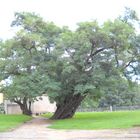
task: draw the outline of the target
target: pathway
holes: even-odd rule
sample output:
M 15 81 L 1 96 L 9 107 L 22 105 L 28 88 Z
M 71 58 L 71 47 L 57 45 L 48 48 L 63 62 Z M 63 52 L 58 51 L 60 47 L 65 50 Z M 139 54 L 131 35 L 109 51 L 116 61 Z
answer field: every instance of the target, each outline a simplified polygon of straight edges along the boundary
M 55 130 L 47 128 L 48 125 L 50 125 L 50 121 L 44 118 L 38 117 L 39 118 L 34 118 L 33 120 L 26 123 L 20 127 L 10 132 L 4 132 L 0 133 L 0 140 L 140 140 L 140 128 L 135 128 L 124 130 L 84 130 Z

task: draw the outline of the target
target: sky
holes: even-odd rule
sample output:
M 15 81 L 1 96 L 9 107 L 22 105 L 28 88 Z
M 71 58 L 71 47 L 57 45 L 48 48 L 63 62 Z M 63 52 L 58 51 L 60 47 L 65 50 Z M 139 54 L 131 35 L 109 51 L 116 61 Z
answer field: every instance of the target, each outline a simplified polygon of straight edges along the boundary
M 78 23 L 84 21 L 90 21 L 96 19 L 101 23 L 106 20 L 109 19 L 113 19 L 117 17 L 124 12 L 124 7 L 129 7 L 136 11 L 137 12 L 139 17 L 140 17 L 140 0 L 1 0 L 0 3 L 0 18 L 1 16 L 0 25 L 0 38 L 5 39 L 12 37 L 14 34 L 14 30 L 10 26 L 11 23 L 14 18 L 14 13 L 17 12 L 21 12 L 25 11 L 28 12 L 34 12 L 42 17 L 47 21 L 53 21 L 56 25 L 61 26 L 68 26 L 72 29 L 76 28 L 76 23 Z

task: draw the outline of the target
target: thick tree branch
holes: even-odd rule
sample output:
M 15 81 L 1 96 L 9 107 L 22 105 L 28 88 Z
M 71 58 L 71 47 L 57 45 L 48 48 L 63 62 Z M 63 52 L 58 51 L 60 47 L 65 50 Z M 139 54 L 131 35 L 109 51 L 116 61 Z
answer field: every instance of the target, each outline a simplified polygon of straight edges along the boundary
M 133 57 L 132 60 L 131 60 L 125 65 L 123 69 L 125 69 L 131 65 L 132 67 L 131 63 L 136 62 L 136 59 L 135 61 Z

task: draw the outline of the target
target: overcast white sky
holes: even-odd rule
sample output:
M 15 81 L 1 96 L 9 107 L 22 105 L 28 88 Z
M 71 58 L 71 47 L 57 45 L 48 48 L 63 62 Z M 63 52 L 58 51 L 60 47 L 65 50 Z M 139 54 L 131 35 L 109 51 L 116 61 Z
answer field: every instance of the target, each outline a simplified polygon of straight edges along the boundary
M 104 21 L 108 19 L 112 19 L 116 17 L 124 11 L 124 7 L 126 6 L 136 10 L 140 18 L 140 0 L 1 0 L 0 3 L 0 18 L 1 16 L 0 25 L 0 38 L 4 39 L 9 38 L 12 34 L 12 30 L 10 27 L 11 22 L 14 18 L 14 12 L 21 11 L 35 12 L 35 13 L 39 14 L 47 21 L 52 21 L 58 25 L 66 25 L 70 27 L 70 28 L 74 28 L 76 24 L 77 23 L 83 21 L 87 21 L 91 20 L 96 19 L 100 22 Z

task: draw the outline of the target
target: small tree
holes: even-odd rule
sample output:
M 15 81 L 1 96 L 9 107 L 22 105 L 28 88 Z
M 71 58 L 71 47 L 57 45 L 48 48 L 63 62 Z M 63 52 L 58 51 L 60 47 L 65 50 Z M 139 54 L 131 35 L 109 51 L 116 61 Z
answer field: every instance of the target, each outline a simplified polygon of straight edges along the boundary
M 4 84 L 2 88 L 1 89 L 4 94 L 6 100 L 7 99 L 18 104 L 19 105 L 21 109 L 23 114 L 30 115 L 32 114 L 31 106 L 34 101 L 38 101 L 37 97 L 43 96 L 42 95 L 44 92 L 45 94 L 46 88 L 45 90 L 44 84 L 43 82 L 47 83 L 47 78 L 42 77 L 42 76 L 35 73 L 30 74 L 32 75 L 24 75 L 16 76 L 11 80 L 9 84 L 5 85 Z
M 42 95 L 42 94 L 46 93 L 47 90 L 48 76 L 45 71 L 39 68 L 39 64 L 40 65 L 45 61 L 50 59 L 50 50 L 53 44 L 54 36 L 58 36 L 59 32 L 60 32 L 59 28 L 52 23 L 48 23 L 44 22 L 42 18 L 34 14 L 28 13 L 23 13 L 15 13 L 15 19 L 12 23 L 12 26 L 20 26 L 19 30 L 13 38 L 5 41 L 6 42 L 1 42 L 0 47 L 1 52 L 0 53 L 0 76 L 1 80 L 7 80 L 8 78 L 9 83 L 3 86 L 1 90 L 2 90 L 6 98 L 18 104 L 19 104 L 20 107 L 24 115 L 25 114 L 30 115 L 31 113 L 31 103 L 35 101 L 37 97 Z M 47 65 L 43 63 L 44 67 L 45 66 Z

